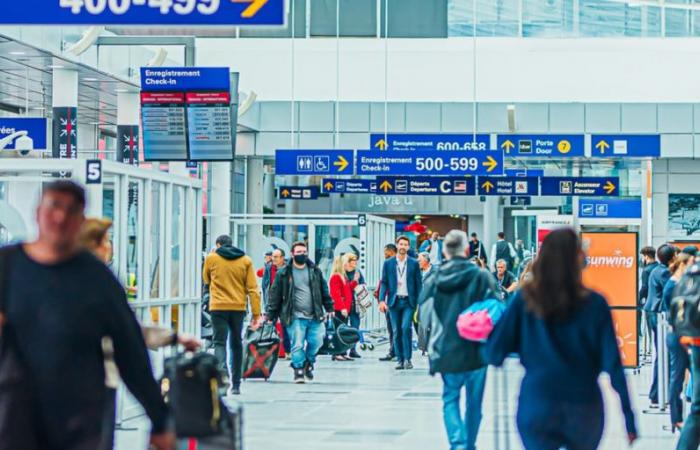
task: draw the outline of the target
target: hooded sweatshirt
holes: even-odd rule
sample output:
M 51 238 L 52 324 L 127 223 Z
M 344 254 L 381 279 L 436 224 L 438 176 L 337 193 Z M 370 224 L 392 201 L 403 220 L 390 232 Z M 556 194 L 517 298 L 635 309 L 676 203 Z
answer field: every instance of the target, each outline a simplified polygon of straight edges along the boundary
M 204 283 L 210 285 L 210 311 L 246 311 L 248 299 L 250 299 L 251 308 L 254 318 L 259 318 L 261 311 L 261 304 L 255 272 L 251 258 L 245 255 L 244 251 L 232 246 L 223 246 L 206 256 L 203 271 L 203 277 Z
M 487 271 L 480 269 L 465 258 L 458 257 L 448 261 L 440 266 L 435 273 L 426 282 L 422 297 L 434 295 L 434 310 L 442 326 L 443 331 L 430 350 L 430 373 L 456 373 L 470 371 L 482 368 L 486 365 L 480 354 L 480 344 L 462 339 L 459 334 L 456 325 L 459 315 L 473 303 L 492 297 L 495 287 L 492 277 Z

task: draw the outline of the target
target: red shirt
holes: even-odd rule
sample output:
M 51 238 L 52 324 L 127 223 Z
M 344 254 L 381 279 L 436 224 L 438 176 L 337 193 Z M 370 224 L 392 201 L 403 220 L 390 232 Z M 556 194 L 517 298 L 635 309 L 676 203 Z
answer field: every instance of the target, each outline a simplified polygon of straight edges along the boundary
M 334 308 L 336 311 L 340 311 L 344 310 L 351 311 L 354 294 L 354 289 L 358 284 L 356 280 L 347 281 L 344 275 L 338 274 L 337 273 L 332 275 L 329 281 L 329 290 L 334 303 Z

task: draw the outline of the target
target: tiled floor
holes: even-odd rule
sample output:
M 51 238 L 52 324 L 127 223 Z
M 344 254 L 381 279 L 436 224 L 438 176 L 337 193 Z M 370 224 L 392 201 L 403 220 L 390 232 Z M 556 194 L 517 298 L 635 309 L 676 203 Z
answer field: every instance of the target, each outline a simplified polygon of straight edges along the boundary
M 415 371 L 396 372 L 393 364 L 376 361 L 381 352 L 365 352 L 362 360 L 350 362 L 331 362 L 328 357 L 320 358 L 317 368 L 317 381 L 312 384 L 298 385 L 291 384 L 291 372 L 286 361 L 281 361 L 269 382 L 251 381 L 243 383 L 241 400 L 245 409 L 245 450 L 333 450 L 368 449 L 439 450 L 448 448 L 441 417 L 440 380 L 427 375 L 427 360 L 417 357 Z M 480 450 L 522 449 L 514 424 L 514 415 L 517 404 L 517 389 L 522 372 L 517 362 L 512 361 L 503 372 L 490 369 L 484 405 L 484 416 L 477 446 Z M 677 437 L 662 428 L 670 421 L 666 415 L 647 415 L 640 413 L 647 400 L 641 395 L 649 385 L 650 373 L 649 366 L 644 366 L 639 374 L 628 373 L 628 377 L 642 438 L 633 448 L 644 450 L 662 450 L 675 448 Z M 604 387 L 606 402 L 606 429 L 601 449 L 612 450 L 627 448 L 625 433 L 617 398 L 604 377 L 601 382 Z M 119 450 L 145 449 L 145 432 L 118 432 L 117 439 Z M 496 389 L 496 383 L 506 376 L 508 389 Z M 146 427 L 143 422 L 137 420 L 128 425 Z M 497 395 L 504 399 L 507 394 L 508 401 L 497 401 Z M 497 427 L 496 416 L 502 419 Z M 511 447 L 505 447 L 508 438 Z M 500 448 L 495 442 L 500 438 Z

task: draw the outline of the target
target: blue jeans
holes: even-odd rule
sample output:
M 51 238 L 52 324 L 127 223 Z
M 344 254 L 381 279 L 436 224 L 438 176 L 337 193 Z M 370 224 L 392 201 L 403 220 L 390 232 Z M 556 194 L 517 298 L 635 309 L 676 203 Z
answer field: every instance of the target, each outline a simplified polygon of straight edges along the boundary
M 443 418 L 449 442 L 452 450 L 458 449 L 474 450 L 479 429 L 482 418 L 482 403 L 484 395 L 487 367 L 472 371 L 457 373 L 442 373 L 443 385 Z M 461 414 L 460 403 L 461 392 L 464 387 L 466 391 L 465 406 L 465 415 Z
M 318 320 L 297 318 L 293 320 L 288 329 L 292 343 L 291 355 L 292 353 L 292 367 L 296 369 L 303 368 L 306 362 L 308 362 L 313 365 L 316 360 L 316 356 L 323 343 L 325 328 L 324 324 Z
M 412 321 L 414 313 L 414 309 L 410 304 L 407 299 L 396 299 L 395 304 L 389 310 L 391 318 L 391 323 L 393 328 L 394 350 L 396 356 L 399 361 L 409 361 L 412 357 Z
M 696 450 L 700 444 L 700 348 L 693 346 L 691 350 L 690 367 L 692 375 L 692 401 L 690 411 L 682 429 L 681 436 L 677 446 L 677 450 Z
M 669 397 L 671 424 L 683 422 L 683 404 L 682 393 L 686 370 L 689 368 L 689 362 L 687 350 L 679 343 L 679 336 L 670 331 L 667 337 L 667 344 L 669 356 Z

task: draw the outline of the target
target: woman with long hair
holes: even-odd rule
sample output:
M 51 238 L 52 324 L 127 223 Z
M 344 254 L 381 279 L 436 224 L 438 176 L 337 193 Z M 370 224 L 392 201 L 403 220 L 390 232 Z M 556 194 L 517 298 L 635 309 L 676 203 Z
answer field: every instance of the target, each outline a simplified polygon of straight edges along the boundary
M 346 323 L 347 323 L 350 314 L 352 303 L 352 292 L 346 280 L 345 271 L 343 260 L 343 256 L 338 256 L 333 260 L 332 271 L 328 282 L 329 286 L 329 291 L 334 303 L 335 317 Z M 345 355 L 339 354 L 332 357 L 332 361 L 348 361 L 352 359 Z
M 532 268 L 532 277 L 514 296 L 487 343 L 486 353 L 489 364 L 500 366 L 509 354 L 517 353 L 526 371 L 521 387 L 517 417 L 517 426 L 525 448 L 529 450 L 546 450 L 564 448 L 592 450 L 597 448 L 602 436 L 604 424 L 604 411 L 602 395 L 598 383 L 599 374 L 607 371 L 620 398 L 629 442 L 635 441 L 638 435 L 617 343 L 610 309 L 604 297 L 584 287 L 581 276 L 585 258 L 580 241 L 574 230 L 566 228 L 554 231 L 546 237 Z
M 666 340 L 669 357 L 669 406 L 672 431 L 674 432 L 683 427 L 683 400 L 681 396 L 686 371 L 689 367 L 689 356 L 686 348 L 680 344 L 679 339 L 680 337 L 674 333 L 672 329 L 669 329 Z M 669 267 L 671 273 L 671 277 L 664 285 L 662 296 L 663 310 L 669 311 L 675 288 L 688 267 L 692 262 L 692 256 L 686 253 L 678 253 L 676 257 Z

